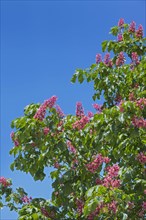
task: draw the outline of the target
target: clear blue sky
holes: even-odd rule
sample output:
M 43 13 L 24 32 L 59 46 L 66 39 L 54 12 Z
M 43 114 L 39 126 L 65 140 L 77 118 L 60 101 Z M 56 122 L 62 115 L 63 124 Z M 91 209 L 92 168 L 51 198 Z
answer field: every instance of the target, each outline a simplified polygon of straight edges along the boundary
M 83 105 L 86 110 L 91 110 L 93 101 L 91 97 L 93 92 L 91 85 L 70 84 L 70 79 L 76 68 L 84 68 L 95 62 L 95 54 L 102 51 L 100 45 L 103 40 L 110 39 L 109 31 L 111 27 L 117 24 L 118 20 L 122 17 L 128 23 L 134 20 L 138 24 L 142 24 L 146 30 L 145 19 L 146 14 L 145 7 L 146 9 L 145 1 L 138 0 L 136 1 L 117 1 L 62 1 L 12 1 L 3 0 L 1 4 L 1 100 L 1 176 L 13 179 L 14 186 L 19 186 L 24 187 L 31 197 L 42 197 L 49 198 L 51 193 L 51 182 L 50 178 L 46 178 L 44 182 L 34 182 L 31 176 L 18 171 L 14 172 L 10 171 L 9 167 L 13 159 L 9 154 L 12 144 L 9 135 L 11 131 L 10 122 L 14 119 L 23 115 L 23 110 L 26 105 L 35 102 L 41 102 L 53 95 L 57 95 L 59 99 L 58 102 L 66 114 L 70 113 L 75 114 L 75 105 L 77 101 L 82 101 Z M 17 215 L 3 208 L 0 220 L 17 220 Z

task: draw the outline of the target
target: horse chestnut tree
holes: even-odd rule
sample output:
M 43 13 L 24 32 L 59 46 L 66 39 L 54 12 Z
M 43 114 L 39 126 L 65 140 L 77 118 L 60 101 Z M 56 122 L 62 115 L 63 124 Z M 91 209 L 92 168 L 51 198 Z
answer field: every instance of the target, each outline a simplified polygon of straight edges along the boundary
M 146 158 L 145 149 L 146 143 L 146 39 L 143 35 L 143 29 L 142 25 L 137 26 L 134 21 L 127 25 L 122 18 L 118 21 L 118 25 L 111 28 L 112 40 L 105 40 L 102 44 L 102 50 L 105 54 L 103 59 L 101 54 L 96 54 L 96 62 L 86 69 L 77 69 L 71 80 L 72 83 L 78 80 L 80 84 L 84 81 L 93 82 L 94 88 L 93 101 L 100 99 L 102 95 L 104 99 L 103 105 L 93 104 L 94 112 L 85 113 L 82 103 L 78 102 L 76 106 L 76 115 L 65 115 L 61 109 L 56 103 L 57 97 L 53 96 L 41 104 L 29 104 L 24 110 L 24 116 L 13 120 L 11 126 L 15 132 L 10 133 L 14 146 L 9 153 L 14 156 L 14 161 L 11 165 L 12 170 L 16 169 L 31 174 L 35 181 L 44 179 L 46 175 L 45 170 L 46 167 L 55 167 L 50 174 L 53 181 L 52 185 L 53 191 L 51 198 L 47 200 L 40 198 L 30 198 L 22 188 L 18 188 L 16 192 L 13 191 L 11 180 L 4 177 L 0 178 L 1 197 L 2 197 L 1 207 L 6 206 L 18 213 L 18 220 L 45 220 L 49 219 L 60 220 L 73 220 L 77 219 L 82 220 L 101 220 L 105 219 L 126 220 L 146 219 L 146 174 L 145 170 Z

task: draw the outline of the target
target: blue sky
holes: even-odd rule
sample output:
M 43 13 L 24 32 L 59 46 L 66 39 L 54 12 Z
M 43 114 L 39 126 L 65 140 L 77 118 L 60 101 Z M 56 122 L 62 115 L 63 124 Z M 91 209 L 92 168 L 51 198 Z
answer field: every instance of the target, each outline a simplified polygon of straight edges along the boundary
M 101 53 L 101 43 L 103 40 L 110 39 L 109 31 L 111 27 L 117 24 L 118 20 L 122 17 L 128 23 L 134 20 L 138 25 L 142 24 L 146 30 L 145 19 L 146 21 L 145 1 L 115 1 L 22 1 L 12 1 L 2 0 L 1 3 L 1 175 L 12 179 L 15 187 L 24 187 L 31 197 L 42 197 L 49 198 L 51 194 L 51 182 L 50 178 L 46 178 L 43 182 L 34 182 L 31 176 L 18 171 L 12 172 L 9 167 L 14 158 L 9 155 L 9 151 L 13 146 L 9 136 L 11 131 L 10 124 L 12 120 L 23 115 L 23 109 L 27 104 L 40 102 L 54 95 L 58 95 L 58 102 L 66 114 L 75 114 L 75 105 L 78 100 L 83 103 L 85 110 L 92 110 L 92 98 L 93 91 L 92 86 L 85 83 L 83 85 L 75 84 L 71 84 L 70 80 L 76 68 L 84 68 L 95 62 L 95 57 L 96 53 Z M 13 220 L 17 219 L 17 214 L 10 212 L 6 209 L 1 210 L 1 220 Z

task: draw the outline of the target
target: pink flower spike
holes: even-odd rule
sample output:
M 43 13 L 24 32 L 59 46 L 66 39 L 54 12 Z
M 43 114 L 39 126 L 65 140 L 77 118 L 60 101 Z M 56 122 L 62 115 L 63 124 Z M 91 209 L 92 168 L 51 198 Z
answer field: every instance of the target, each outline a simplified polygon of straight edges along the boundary
M 102 110 L 102 105 L 99 105 L 95 103 L 96 104 L 93 104 L 94 109 L 99 112 L 103 111 Z
M 56 112 L 57 112 L 59 117 L 62 118 L 64 117 L 64 114 L 62 110 L 59 105 L 56 105 L 55 108 L 56 108 Z
M 123 52 L 120 52 L 116 60 L 116 66 L 120 66 L 124 64 L 125 59 L 124 54 Z
M 16 147 L 20 145 L 19 141 L 18 140 L 14 140 L 14 143 Z
M 32 197 L 28 198 L 29 197 L 25 196 L 21 198 L 22 202 L 25 203 L 30 203 L 32 199 Z
M 77 117 L 81 117 L 84 116 L 84 110 L 81 102 L 77 102 L 76 105 L 76 115 Z
M 124 41 L 123 40 L 123 35 L 122 34 L 118 34 L 117 38 L 118 42 Z
M 92 118 L 94 115 L 90 110 L 87 115 L 89 118 Z
M 124 22 L 125 23 L 123 18 L 121 18 L 118 22 L 118 26 L 121 27 L 123 27 Z
M 11 139 L 13 139 L 15 135 L 16 134 L 12 131 L 10 135 Z
M 1 185 L 2 183 L 3 187 L 7 187 L 11 185 L 11 184 L 8 179 L 7 179 L 4 177 L 0 177 L 0 183 Z
M 98 63 L 102 62 L 102 58 L 101 54 L 97 54 L 96 57 L 96 64 L 100 64 Z
M 136 29 L 136 37 L 138 38 L 142 38 L 143 36 L 143 26 L 141 25 L 140 24 L 137 31 Z
M 43 130 L 45 136 L 46 135 L 49 133 L 50 129 L 47 127 L 46 126 Z
M 136 28 L 136 23 L 133 21 L 132 21 L 129 26 L 129 30 L 128 31 L 132 33 L 134 33 Z

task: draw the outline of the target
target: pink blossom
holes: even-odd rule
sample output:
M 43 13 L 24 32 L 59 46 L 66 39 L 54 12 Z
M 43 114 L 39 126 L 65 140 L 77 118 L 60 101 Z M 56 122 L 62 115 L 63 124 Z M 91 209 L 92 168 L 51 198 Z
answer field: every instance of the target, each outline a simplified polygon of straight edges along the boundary
M 48 108 L 52 108 L 54 105 L 57 99 L 57 97 L 55 96 L 53 96 L 49 99 L 44 101 L 44 102 L 39 108 L 34 116 L 34 118 L 40 120 L 41 122 L 44 118 L 46 113 L 46 109 Z
M 56 108 L 56 112 L 57 112 L 59 117 L 62 118 L 64 117 L 64 114 L 62 110 L 59 105 L 56 105 L 55 108 Z
M 140 62 L 138 58 L 138 56 L 137 52 L 132 52 L 131 56 L 133 65 L 138 65 Z
M 146 162 L 146 155 L 142 152 L 140 152 L 137 156 L 137 158 L 141 164 L 145 164 Z
M 90 110 L 87 115 L 89 118 L 92 118 L 94 115 Z
M 79 215 L 81 215 L 83 211 L 84 206 L 84 202 L 82 200 L 77 198 L 76 201 L 77 211 Z
M 69 151 L 73 153 L 73 154 L 77 154 L 75 153 L 77 152 L 75 147 L 72 145 L 70 141 L 67 141 L 67 144 Z
M 135 32 L 136 24 L 134 21 L 132 21 L 129 26 L 129 27 L 128 31 L 134 33 Z
M 117 203 L 114 199 L 109 205 L 108 203 L 108 207 L 109 211 L 113 211 L 111 212 L 115 213 L 117 212 Z
M 141 25 L 140 24 L 137 31 L 136 29 L 136 37 L 138 38 L 142 38 L 143 36 L 143 26 Z
M 7 187 L 11 185 L 11 184 L 8 179 L 7 179 L 4 177 L 0 177 L 0 184 L 1 184 L 5 187 Z
M 130 101 L 134 101 L 135 100 L 134 93 L 132 91 L 129 95 L 129 99 Z
M 81 102 L 77 102 L 76 105 L 76 115 L 77 117 L 81 117 L 84 116 L 84 110 Z
M 23 196 L 21 199 L 23 203 L 30 203 L 32 199 L 32 197 L 28 198 L 27 196 Z
M 96 62 L 97 64 L 101 62 L 102 60 L 101 54 L 97 54 L 96 57 Z
M 98 216 L 100 212 L 100 211 L 105 205 L 104 206 L 103 202 L 99 202 L 101 203 L 96 207 L 95 211 L 94 211 L 90 214 L 88 216 L 88 220 L 94 220 L 96 216 Z
M 123 52 L 120 52 L 116 60 L 116 66 L 120 66 L 124 64 L 125 59 L 124 54 Z
M 146 126 L 146 120 L 145 119 L 141 117 L 142 118 L 138 118 L 134 116 L 132 120 L 132 123 L 135 127 L 140 128 L 145 128 Z
M 46 126 L 43 130 L 45 136 L 46 135 L 49 133 L 50 129 L 47 127 Z
M 117 105 L 119 108 L 120 112 L 124 112 L 123 103 L 125 102 L 122 100 L 121 99 L 120 103 L 117 104 Z
M 118 176 L 119 169 L 120 169 L 118 165 L 116 164 L 112 165 L 114 166 L 109 166 L 105 169 L 108 171 L 108 175 L 111 177 L 115 177 Z
M 112 67 L 113 63 L 111 59 L 110 60 L 110 55 L 111 54 L 107 53 L 104 58 L 104 64 L 109 67 Z
M 14 140 L 14 143 L 16 147 L 20 145 L 19 141 L 18 140 Z
M 49 213 L 43 206 L 41 209 L 42 214 L 46 217 L 50 217 L 49 214 Z
M 111 188 L 116 188 L 120 187 L 120 180 L 114 179 L 109 175 L 107 175 L 103 180 L 103 186 L 107 187 L 108 188 L 113 187 Z
M 120 34 L 118 34 L 117 38 L 118 42 L 124 41 L 123 40 L 123 36 L 120 32 Z
M 10 136 L 12 140 L 15 136 L 15 133 L 12 131 L 10 135 Z
M 56 169 L 60 168 L 60 164 L 56 161 L 54 164 L 54 168 L 58 168 Z
M 122 96 L 119 94 L 117 94 L 115 100 L 116 104 L 120 103 L 122 99 Z
M 142 210 L 138 213 L 139 217 L 143 217 L 144 215 L 144 211 Z
M 144 194 L 146 194 L 146 190 L 144 190 Z
M 146 107 L 146 98 L 140 98 L 140 99 L 136 101 L 136 104 L 141 110 L 144 109 L 145 105 Z
M 84 115 L 81 119 L 75 122 L 74 122 L 72 126 L 73 126 L 73 129 L 77 129 L 76 128 L 79 130 L 83 129 L 85 126 L 89 121 L 89 117 L 85 116 Z
M 124 22 L 125 23 L 123 18 L 120 18 L 119 22 L 118 20 L 118 25 L 119 27 L 123 27 Z
M 103 157 L 103 161 L 104 163 L 108 163 L 112 160 L 111 159 L 107 157 Z
M 103 111 L 102 110 L 102 105 L 94 104 L 93 103 L 93 107 L 99 112 Z
M 97 178 L 95 181 L 97 185 L 101 185 L 103 182 L 103 181 Z
M 101 154 L 98 154 L 96 158 L 91 162 L 86 165 L 86 166 L 89 172 L 90 171 L 91 173 L 95 173 L 98 168 L 103 162 L 103 158 Z

